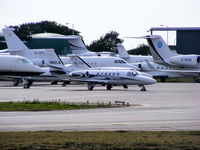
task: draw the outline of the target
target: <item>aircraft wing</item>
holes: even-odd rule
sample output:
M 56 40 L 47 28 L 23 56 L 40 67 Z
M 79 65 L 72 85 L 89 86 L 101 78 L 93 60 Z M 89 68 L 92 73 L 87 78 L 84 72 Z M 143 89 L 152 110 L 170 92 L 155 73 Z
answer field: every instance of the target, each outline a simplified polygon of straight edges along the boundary
M 22 79 L 22 77 L 20 76 L 16 76 L 4 75 L 0 75 L 0 77 L 6 78 L 17 79 Z
M 83 80 L 77 79 L 71 79 L 69 80 L 81 82 L 91 83 L 104 84 L 108 84 L 109 82 L 109 80 L 93 79 L 87 79 Z

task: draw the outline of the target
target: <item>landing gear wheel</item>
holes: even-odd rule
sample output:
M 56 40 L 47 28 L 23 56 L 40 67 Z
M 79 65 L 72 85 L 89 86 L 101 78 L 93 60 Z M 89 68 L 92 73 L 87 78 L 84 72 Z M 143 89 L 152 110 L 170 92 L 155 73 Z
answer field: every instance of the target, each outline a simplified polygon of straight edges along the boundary
M 113 85 L 108 85 L 106 86 L 107 90 L 111 90 L 112 86 Z
M 123 85 L 123 88 L 128 89 L 128 86 L 127 85 Z
M 70 84 L 70 81 L 63 81 L 62 85 L 63 87 L 67 85 L 68 84 Z
M 142 87 L 141 91 L 147 91 L 144 85 L 142 86 L 140 87 Z
M 33 81 L 26 81 L 29 83 L 27 83 L 29 87 L 33 84 Z
M 89 91 L 93 90 L 94 86 L 94 84 L 88 84 L 88 90 L 91 90 Z
M 51 85 L 57 85 L 58 82 L 57 81 L 53 81 L 52 80 Z
M 19 80 L 18 79 L 14 79 L 13 82 L 13 86 L 18 86 L 19 84 Z
M 24 84 L 23 88 L 26 89 L 30 88 L 31 87 L 27 84 Z

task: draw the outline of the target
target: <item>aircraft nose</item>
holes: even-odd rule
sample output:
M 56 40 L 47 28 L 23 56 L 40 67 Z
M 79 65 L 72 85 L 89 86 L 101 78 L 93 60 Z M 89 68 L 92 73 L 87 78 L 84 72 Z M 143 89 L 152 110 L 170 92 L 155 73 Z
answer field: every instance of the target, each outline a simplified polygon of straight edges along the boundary
M 146 77 L 146 84 L 150 84 L 148 85 L 152 84 L 155 84 L 157 81 L 155 79 L 148 77 Z
M 35 65 L 34 67 L 34 71 L 40 73 L 40 74 L 44 73 L 44 70 L 40 68 L 40 67 Z

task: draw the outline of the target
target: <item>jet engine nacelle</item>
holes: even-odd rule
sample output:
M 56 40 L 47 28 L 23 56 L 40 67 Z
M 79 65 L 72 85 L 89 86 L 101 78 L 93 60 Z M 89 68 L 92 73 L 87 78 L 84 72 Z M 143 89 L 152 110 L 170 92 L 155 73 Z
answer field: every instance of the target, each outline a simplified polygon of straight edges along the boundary
M 47 65 L 48 64 L 48 60 L 44 59 L 31 59 L 31 60 L 33 63 L 34 64 L 38 66 L 43 67 Z
M 168 59 L 168 61 L 172 64 L 182 67 L 193 67 L 200 66 L 200 56 L 196 55 L 177 55 L 179 56 L 175 56 Z

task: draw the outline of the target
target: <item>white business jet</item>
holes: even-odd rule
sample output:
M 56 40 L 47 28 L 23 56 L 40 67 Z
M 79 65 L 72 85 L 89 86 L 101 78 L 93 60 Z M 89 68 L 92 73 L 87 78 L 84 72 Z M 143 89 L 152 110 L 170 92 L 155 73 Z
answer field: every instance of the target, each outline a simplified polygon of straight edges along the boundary
M 107 90 L 111 90 L 111 88 L 115 85 L 121 85 L 125 88 L 128 88 L 127 84 L 128 85 L 138 85 L 142 87 L 141 91 L 146 91 L 146 89 L 144 86 L 144 85 L 148 85 L 156 83 L 156 79 L 155 81 L 151 76 L 142 74 L 134 69 L 127 68 L 113 67 L 103 67 L 91 68 L 91 66 L 84 61 L 78 56 L 73 56 L 75 57 L 71 57 L 72 62 L 73 60 L 74 65 L 79 64 L 84 64 L 86 69 L 84 69 L 76 71 L 72 71 L 72 72 L 68 74 L 72 81 L 84 82 L 87 83 L 88 87 L 88 90 L 93 90 L 95 84 L 99 84 L 106 85 Z
M 29 49 L 17 36 L 13 31 L 15 29 L 11 28 L 4 28 L 3 31 L 7 45 L 8 49 L 7 50 L 10 54 L 11 55 L 19 55 L 27 58 L 33 62 L 34 64 L 39 66 L 43 69 L 45 73 L 40 76 L 42 77 L 30 77 L 29 80 L 30 84 L 32 84 L 32 81 L 62 81 L 63 76 L 66 74 L 66 67 L 63 63 L 62 61 L 57 55 L 54 50 L 55 49 Z M 19 82 L 15 82 L 14 85 L 17 86 Z
M 27 77 L 32 76 L 37 76 L 45 72 L 39 67 L 35 65 L 29 60 L 28 59 L 21 56 L 2 55 L 0 55 L 0 56 L 0 76 L 4 78 L 18 79 L 22 80 L 24 84 L 24 88 L 28 88 L 29 87 L 29 83 L 27 81 Z
M 154 60 L 154 62 L 170 67 L 172 67 L 174 68 L 170 70 L 166 70 L 169 72 L 173 72 L 178 73 L 186 77 L 192 77 L 197 80 L 199 80 L 200 78 L 200 55 L 190 54 L 192 55 L 183 55 L 172 52 L 161 36 L 157 35 L 153 35 L 149 36 L 142 37 L 148 40 L 147 41 Z
M 140 71 L 147 73 L 151 75 L 155 78 L 160 78 L 161 80 L 161 82 L 166 82 L 164 81 L 168 78 L 180 78 L 184 77 L 183 75 L 175 72 L 169 72 L 164 70 L 170 70 L 174 68 L 167 66 L 156 63 L 153 62 L 153 57 L 151 56 L 132 55 L 129 55 L 122 44 L 123 43 L 117 43 L 117 48 L 119 55 L 119 57 L 124 59 L 125 60 L 129 63 L 136 66 L 140 69 Z

